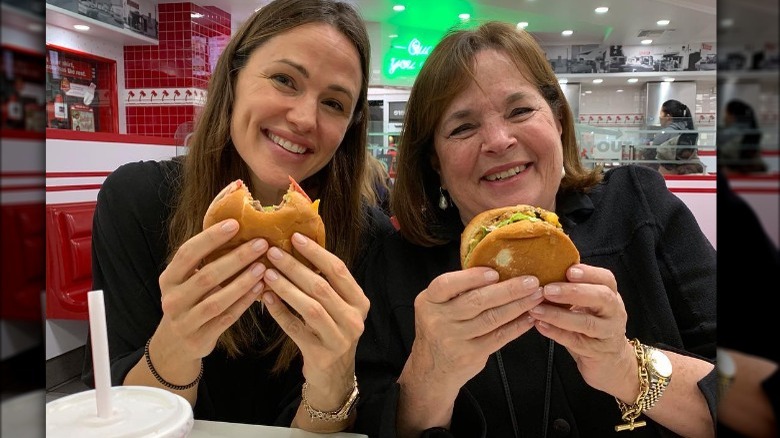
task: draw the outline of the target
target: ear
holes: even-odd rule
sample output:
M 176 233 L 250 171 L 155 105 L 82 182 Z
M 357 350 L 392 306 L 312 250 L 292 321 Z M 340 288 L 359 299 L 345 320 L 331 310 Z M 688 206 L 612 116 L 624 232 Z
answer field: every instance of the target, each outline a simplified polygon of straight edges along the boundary
M 437 173 L 437 174 L 441 175 L 441 168 L 440 161 L 437 154 L 434 151 L 430 156 L 430 163 L 432 167 Z
M 559 135 L 559 138 L 562 134 L 562 130 L 563 132 L 561 120 L 558 118 L 556 118 L 555 121 L 556 127 L 558 131 Z

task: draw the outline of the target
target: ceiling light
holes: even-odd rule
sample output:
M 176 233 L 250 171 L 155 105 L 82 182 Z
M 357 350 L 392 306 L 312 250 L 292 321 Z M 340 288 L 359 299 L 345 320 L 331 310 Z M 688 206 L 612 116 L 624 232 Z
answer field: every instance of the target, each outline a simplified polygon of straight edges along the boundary
M 603 79 L 597 78 L 598 79 L 593 79 L 592 83 L 593 82 L 595 84 L 599 84 L 603 82 Z
M 471 17 L 470 14 L 466 13 L 462 13 L 457 16 L 462 20 L 467 20 Z
M 646 45 L 650 44 L 654 41 L 651 39 L 646 39 L 641 41 L 641 44 Z
M 398 4 L 400 5 L 394 5 L 393 8 L 394 11 L 400 12 L 405 10 L 405 7 L 406 6 Z
M 616 92 L 620 93 L 625 91 L 622 89 L 618 89 L 617 88 Z
M 77 24 L 73 26 L 76 30 L 85 31 L 91 30 L 90 29 L 90 27 L 86 25 L 81 24 Z
M 585 93 L 587 94 L 591 94 L 592 92 L 592 90 L 586 90 Z
M 529 24 L 528 22 L 522 21 L 523 22 L 518 22 L 516 26 L 519 29 L 525 29 Z
M 731 18 L 725 18 L 720 21 L 720 25 L 724 28 L 729 28 L 733 26 L 734 24 L 734 20 Z
M 568 83 L 568 79 L 564 78 L 558 80 L 559 84 L 566 84 Z
M 674 82 L 675 80 L 676 79 L 672 77 L 668 77 L 663 79 L 665 83 L 666 82 Z
M 194 19 L 201 18 L 205 15 L 195 12 L 190 14 L 191 16 L 191 18 L 196 18 Z
M 630 78 L 626 81 L 629 83 L 634 83 L 638 82 L 638 79 L 636 78 Z
M 564 30 L 563 32 L 562 30 L 562 35 L 565 36 L 569 36 L 573 34 L 573 30 Z
M 393 39 L 391 38 L 396 38 L 399 36 L 396 34 L 392 34 L 388 35 L 388 38 Z
M 603 14 L 607 12 L 608 12 L 609 8 L 607 7 L 596 7 L 594 11 L 599 14 Z
M 669 24 L 670 24 L 670 20 L 664 19 L 657 21 L 657 25 L 661 26 L 665 26 Z

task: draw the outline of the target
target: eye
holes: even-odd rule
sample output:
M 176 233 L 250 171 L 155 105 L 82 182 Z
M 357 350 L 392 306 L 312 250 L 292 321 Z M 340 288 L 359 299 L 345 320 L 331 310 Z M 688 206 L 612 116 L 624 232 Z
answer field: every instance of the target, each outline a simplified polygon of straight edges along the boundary
M 282 74 L 276 74 L 271 76 L 270 75 L 270 79 L 275 82 L 285 87 L 292 88 L 294 88 L 294 82 L 293 80 L 290 76 Z
M 460 125 L 455 128 L 450 132 L 449 137 L 462 136 L 466 135 L 476 127 L 472 124 L 463 124 L 461 125 Z
M 526 107 L 519 107 L 511 110 L 509 117 L 512 118 L 519 118 L 520 120 L 524 120 L 530 117 L 534 113 L 535 109 Z
M 345 111 L 344 106 L 342 103 L 337 100 L 327 100 L 323 102 L 325 105 L 330 107 L 339 112 L 343 112 Z

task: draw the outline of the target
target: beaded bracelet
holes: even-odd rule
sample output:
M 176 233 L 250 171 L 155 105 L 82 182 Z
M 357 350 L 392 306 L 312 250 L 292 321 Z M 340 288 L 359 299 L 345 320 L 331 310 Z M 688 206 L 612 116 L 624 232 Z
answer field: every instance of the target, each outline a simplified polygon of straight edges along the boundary
M 179 391 L 190 389 L 199 383 L 203 375 L 204 371 L 203 361 L 202 360 L 199 374 L 194 381 L 186 385 L 174 385 L 162 378 L 153 365 L 149 352 L 149 347 L 151 342 L 151 338 L 145 343 L 144 356 L 148 367 L 150 371 L 159 383 L 168 388 Z

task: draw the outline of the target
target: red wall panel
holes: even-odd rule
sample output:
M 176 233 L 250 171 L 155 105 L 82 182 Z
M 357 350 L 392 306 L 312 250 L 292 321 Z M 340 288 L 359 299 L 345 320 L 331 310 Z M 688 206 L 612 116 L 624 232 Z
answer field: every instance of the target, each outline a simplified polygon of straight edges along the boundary
M 2 205 L 2 217 L 3 237 L 1 241 L 2 261 L 2 270 L 0 302 L 0 318 L 12 320 L 38 320 L 42 319 L 41 306 L 41 294 L 44 289 L 44 203 L 38 203 Z

